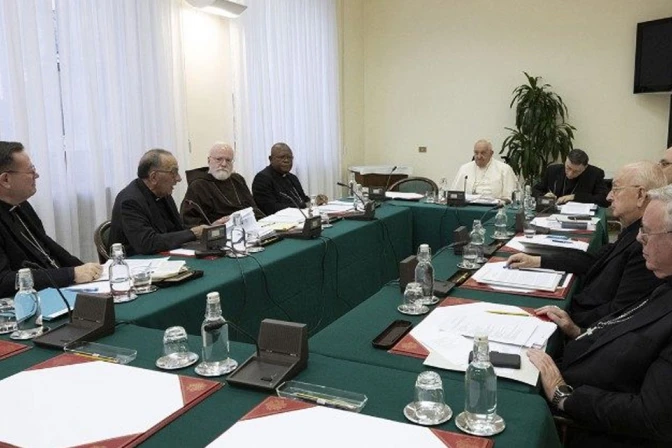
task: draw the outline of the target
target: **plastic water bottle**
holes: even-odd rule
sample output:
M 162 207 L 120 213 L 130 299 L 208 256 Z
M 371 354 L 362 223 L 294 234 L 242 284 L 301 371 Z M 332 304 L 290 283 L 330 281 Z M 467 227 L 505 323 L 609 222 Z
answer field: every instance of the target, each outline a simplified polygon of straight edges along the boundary
M 417 256 L 418 263 L 415 269 L 415 281 L 421 285 L 423 293 L 421 304 L 426 305 L 432 305 L 438 302 L 438 299 L 434 297 L 434 269 L 431 263 L 431 250 L 428 244 L 421 244 L 418 249 Z
M 524 204 L 525 214 L 526 218 L 530 219 L 534 216 L 535 212 L 536 202 L 535 198 L 532 196 L 531 189 L 530 185 L 526 185 L 525 188 Z
M 206 297 L 206 307 L 205 318 L 201 326 L 202 346 L 202 361 L 195 369 L 196 373 L 203 376 L 219 376 L 229 373 L 235 369 L 238 365 L 236 361 L 230 358 L 230 353 L 228 323 L 222 315 L 221 303 L 219 293 L 215 292 L 209 292 Z
M 125 260 L 125 255 L 123 247 L 121 243 L 114 243 L 111 248 L 113 261 L 109 268 L 109 280 L 111 292 L 114 303 L 122 303 L 130 301 L 136 298 L 135 294 L 132 291 L 132 283 L 130 269 Z
M 363 211 L 364 209 L 364 205 L 365 205 L 362 201 L 363 198 L 362 193 L 362 186 L 359 184 L 355 183 L 353 187 L 353 206 L 356 212 L 357 211 Z
M 492 426 L 497 416 L 497 378 L 489 357 L 489 347 L 487 335 L 478 334 L 474 339 L 473 358 L 465 373 L 465 411 L 468 424 L 476 433 L 492 433 Z
M 231 247 L 234 253 L 238 255 L 246 255 L 247 253 L 246 241 L 247 237 L 246 232 L 243 226 L 242 220 L 242 216 L 238 213 L 234 213 L 232 216 L 231 241 Z
M 23 268 L 18 271 L 16 279 L 16 286 L 18 290 L 14 298 L 14 304 L 17 326 L 17 330 L 10 335 L 11 339 L 25 340 L 34 338 L 42 334 L 43 330 L 43 319 L 41 311 L 40 299 L 34 288 L 34 283 L 31 270 L 27 268 Z

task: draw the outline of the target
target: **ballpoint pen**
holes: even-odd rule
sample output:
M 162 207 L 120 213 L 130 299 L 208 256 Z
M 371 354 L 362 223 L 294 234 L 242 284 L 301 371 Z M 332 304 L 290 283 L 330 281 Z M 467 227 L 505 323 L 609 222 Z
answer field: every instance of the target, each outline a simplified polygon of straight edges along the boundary
M 504 315 L 517 316 L 526 317 L 530 317 L 530 314 L 522 312 L 513 312 L 494 310 L 487 310 L 486 312 L 491 314 Z

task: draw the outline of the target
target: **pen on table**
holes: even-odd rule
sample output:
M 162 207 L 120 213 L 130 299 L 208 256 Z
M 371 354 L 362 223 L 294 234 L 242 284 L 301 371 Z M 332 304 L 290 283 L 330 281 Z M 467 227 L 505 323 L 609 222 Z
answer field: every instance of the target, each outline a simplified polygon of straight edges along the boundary
M 97 354 L 94 353 L 92 354 L 76 352 L 73 352 L 75 355 L 94 360 L 102 361 L 107 362 L 117 363 L 119 362 L 117 358 L 104 356 Z
M 99 292 L 99 288 L 71 288 L 73 289 L 68 289 L 68 291 L 76 292 L 93 293 Z
M 486 312 L 491 314 L 504 315 L 527 317 L 531 316 L 527 313 L 521 312 L 513 312 L 494 310 L 487 310 Z
M 318 404 L 323 405 L 351 410 L 357 409 L 357 406 L 342 400 L 334 399 L 327 399 L 320 397 L 304 393 L 296 392 L 295 396 Z

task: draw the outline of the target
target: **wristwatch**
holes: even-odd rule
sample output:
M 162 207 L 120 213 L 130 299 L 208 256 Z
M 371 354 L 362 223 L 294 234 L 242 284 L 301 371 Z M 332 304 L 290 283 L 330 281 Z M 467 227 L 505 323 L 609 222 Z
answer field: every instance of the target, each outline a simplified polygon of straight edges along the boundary
M 560 384 L 555 388 L 552 400 L 552 403 L 555 408 L 558 408 L 560 401 L 568 397 L 572 394 L 573 388 L 566 384 Z

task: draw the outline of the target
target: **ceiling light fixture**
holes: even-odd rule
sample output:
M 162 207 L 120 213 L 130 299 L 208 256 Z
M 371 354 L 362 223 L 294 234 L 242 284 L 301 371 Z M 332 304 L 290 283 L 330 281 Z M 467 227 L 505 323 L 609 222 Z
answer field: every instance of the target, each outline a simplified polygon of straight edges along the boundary
M 247 6 L 228 0 L 187 0 L 187 3 L 205 12 L 214 14 L 230 18 L 236 18 L 242 14 L 247 8 Z

